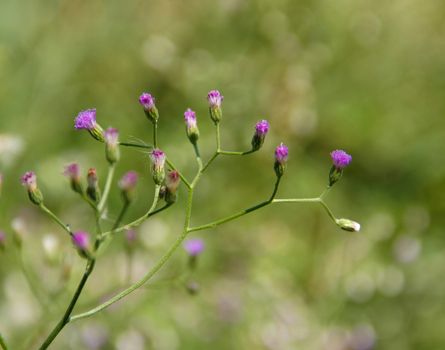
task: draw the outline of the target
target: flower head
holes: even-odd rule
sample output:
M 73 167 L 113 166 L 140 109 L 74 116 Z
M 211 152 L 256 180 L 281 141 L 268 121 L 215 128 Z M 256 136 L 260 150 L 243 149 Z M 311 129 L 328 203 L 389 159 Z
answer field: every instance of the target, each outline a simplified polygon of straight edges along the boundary
M 108 144 L 112 145 L 116 145 L 118 144 L 118 140 L 119 134 L 118 130 L 114 128 L 108 128 L 104 133 L 105 142 Z
M 75 163 L 68 164 L 70 165 L 65 166 L 64 172 L 63 174 L 69 178 L 72 179 L 79 179 L 80 177 L 80 169 L 79 164 Z
M 72 238 L 73 244 L 80 250 L 85 251 L 88 249 L 89 245 L 89 235 L 87 232 L 83 231 L 79 231 L 74 233 L 73 232 Z
M 275 152 L 275 158 L 278 163 L 283 164 L 287 162 L 288 156 L 288 147 L 282 143 L 280 145 L 276 147 Z
M 37 187 L 37 178 L 35 173 L 31 171 L 29 171 L 25 173 L 21 178 L 22 185 L 24 185 L 29 190 L 35 190 Z
M 82 129 L 93 130 L 96 125 L 96 109 L 86 109 L 88 110 L 81 111 L 77 116 L 75 120 L 75 129 L 80 130 L 78 129 Z
M 154 108 L 155 106 L 155 98 L 150 94 L 145 92 L 141 94 L 139 98 L 139 103 L 143 106 L 144 110 L 148 110 L 147 111 Z
M 104 132 L 105 146 L 105 151 L 106 157 L 109 163 L 112 164 L 116 163 L 119 159 L 120 158 L 120 154 L 118 145 L 119 145 L 118 139 L 119 137 L 119 133 L 117 129 L 113 128 L 109 128 Z
M 218 90 L 212 90 L 208 93 L 207 98 L 210 108 L 220 108 L 223 100 L 224 98 Z
M 124 191 L 128 191 L 134 189 L 137 183 L 138 179 L 138 174 L 134 171 L 129 171 L 123 175 L 118 184 L 119 188 Z
M 339 169 L 342 169 L 349 165 L 352 160 L 352 156 L 347 153 L 343 150 L 335 150 L 330 153 L 334 166 Z
M 203 240 L 196 238 L 195 239 L 191 239 L 187 240 L 184 244 L 184 248 L 189 255 L 193 257 L 195 257 L 202 253 L 205 247 Z
M 151 167 L 153 177 L 155 184 L 160 185 L 161 185 L 165 177 L 165 173 L 164 171 L 166 156 L 164 152 L 162 150 L 158 149 L 153 149 L 151 153 L 150 152 L 150 157 L 152 165 L 152 169 Z
M 255 131 L 258 135 L 262 136 L 267 134 L 269 130 L 269 124 L 267 120 L 260 120 L 255 126 Z
M 187 128 L 191 128 L 196 127 L 197 122 L 196 117 L 196 113 L 192 110 L 189 107 L 184 113 L 184 117 L 186 124 Z

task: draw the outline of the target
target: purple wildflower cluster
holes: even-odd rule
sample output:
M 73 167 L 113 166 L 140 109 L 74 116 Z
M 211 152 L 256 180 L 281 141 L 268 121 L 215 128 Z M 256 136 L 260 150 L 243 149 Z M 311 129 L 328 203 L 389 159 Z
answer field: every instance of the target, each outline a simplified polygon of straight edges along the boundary
M 275 158 L 278 163 L 283 164 L 287 162 L 288 158 L 289 150 L 288 152 L 288 147 L 282 143 L 279 143 L 281 144 L 277 146 L 275 150 Z
M 223 100 L 224 98 L 218 90 L 212 90 L 208 93 L 207 98 L 210 108 L 220 108 Z
M 144 110 L 148 110 L 147 111 L 155 107 L 155 98 L 150 94 L 145 92 L 141 94 L 139 98 L 139 103 L 143 106 Z
M 27 171 L 21 178 L 21 182 L 24 186 L 28 188 L 28 190 L 32 190 L 36 188 L 37 186 L 37 178 L 35 173 L 31 171 Z
M 336 168 L 342 169 L 349 165 L 352 160 L 352 156 L 347 153 L 343 150 L 335 150 L 330 153 L 332 160 L 333 163 Z
M 255 131 L 257 135 L 262 136 L 266 135 L 268 133 L 269 129 L 269 124 L 267 120 L 260 120 L 255 126 Z
M 72 238 L 73 243 L 75 246 L 77 248 L 84 251 L 88 249 L 89 245 L 89 235 L 87 232 L 83 231 L 80 231 L 73 233 Z
M 199 255 L 203 252 L 205 247 L 204 243 L 202 239 L 194 238 L 196 239 L 191 239 L 187 240 L 184 244 L 184 248 L 189 255 L 193 257 L 195 257 Z
M 133 190 L 136 186 L 138 179 L 138 174 L 134 171 L 129 171 L 123 175 L 118 184 L 119 188 L 124 191 L 128 191 Z
M 184 117 L 186 124 L 187 128 L 192 128 L 196 127 L 197 122 L 196 117 L 196 113 L 192 110 L 189 107 L 184 113 Z

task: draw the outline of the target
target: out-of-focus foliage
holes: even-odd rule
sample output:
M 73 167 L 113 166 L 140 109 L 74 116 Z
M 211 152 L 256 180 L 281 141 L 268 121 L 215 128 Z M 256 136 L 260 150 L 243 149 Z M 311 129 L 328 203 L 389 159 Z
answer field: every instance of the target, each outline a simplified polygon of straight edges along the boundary
M 363 230 L 358 235 L 338 230 L 319 206 L 286 204 L 267 208 L 220 227 L 195 235 L 205 239 L 206 249 L 192 278 L 200 284 L 200 294 L 191 297 L 177 278 L 186 270 L 186 253 L 179 251 L 152 283 L 96 317 L 68 325 L 54 344 L 54 349 L 350 349 L 442 349 L 445 342 L 444 282 L 445 164 L 442 160 L 445 135 L 445 3 L 436 0 L 340 1 L 245 0 L 189 1 L 64 1 L 1 0 L 0 7 L 0 171 L 5 174 L 0 206 L 0 228 L 7 233 L 7 248 L 0 256 L 0 330 L 13 348 L 34 348 L 60 317 L 84 266 L 59 228 L 29 203 L 17 177 L 26 170 L 35 169 L 48 205 L 76 229 L 93 230 L 89 209 L 70 191 L 62 172 L 64 164 L 78 160 L 84 169 L 95 165 L 103 183 L 106 169 L 102 146 L 86 134 L 73 131 L 73 117 L 82 109 L 96 107 L 101 125 L 118 127 L 123 138 L 150 141 L 151 129 L 136 99 L 144 89 L 156 95 L 160 115 L 160 145 L 183 172 L 191 177 L 196 168 L 191 147 L 185 135 L 182 113 L 189 106 L 197 112 L 204 158 L 214 151 L 213 126 L 207 114 L 206 92 L 216 87 L 225 95 L 222 137 L 224 149 L 247 150 L 256 120 L 267 118 L 272 127 L 262 151 L 244 158 L 218 158 L 197 191 L 192 223 L 201 224 L 266 199 L 273 187 L 273 148 L 283 140 L 290 148 L 289 165 L 279 192 L 279 197 L 317 196 L 327 183 L 330 150 L 342 147 L 353 155 L 353 162 L 327 199 L 335 213 L 361 222 Z M 138 229 L 140 240 L 133 257 L 133 278 L 143 275 L 181 230 L 184 188 L 178 204 Z M 121 236 L 100 260 L 76 310 L 85 310 L 128 284 L 125 277 L 127 258 Z M 148 207 L 153 189 L 145 153 L 124 149 L 117 176 L 132 168 L 142 174 L 138 198 L 126 219 L 137 218 Z M 41 305 L 25 281 L 11 237 L 13 224 L 24 226 L 23 253 L 28 273 L 34 277 Z M 113 191 L 109 217 L 114 219 L 121 204 L 118 190 Z M 57 246 L 53 264 L 45 258 L 44 247 Z M 65 277 L 71 265 L 71 278 Z

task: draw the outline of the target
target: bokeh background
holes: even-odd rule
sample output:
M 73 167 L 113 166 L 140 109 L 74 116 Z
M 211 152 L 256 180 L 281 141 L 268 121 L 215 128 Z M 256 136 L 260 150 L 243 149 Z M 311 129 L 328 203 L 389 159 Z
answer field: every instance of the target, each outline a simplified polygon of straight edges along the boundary
M 290 148 L 289 165 L 278 197 L 317 196 L 325 187 L 330 166 L 329 151 L 341 147 L 353 155 L 353 162 L 327 199 L 334 213 L 361 222 L 361 233 L 339 231 L 318 205 L 286 204 L 268 207 L 220 227 L 193 235 L 204 239 L 206 248 L 194 273 L 187 272 L 187 257 L 182 248 L 149 285 L 97 316 L 68 325 L 51 348 L 58 349 L 355 349 L 443 349 L 445 345 L 444 279 L 445 165 L 443 159 L 445 100 L 445 3 L 435 0 L 356 1 L 263 0 L 175 1 L 64 1 L 1 0 L 0 5 L 0 170 L 4 175 L 0 207 L 0 230 L 6 232 L 5 248 L 0 255 L 0 330 L 12 349 L 35 349 L 60 317 L 85 267 L 62 231 L 30 203 L 18 179 L 26 170 L 36 170 L 48 206 L 76 229 L 94 230 L 93 219 L 88 207 L 73 194 L 62 174 L 64 165 L 75 160 L 84 168 L 97 167 L 103 184 L 106 171 L 103 148 L 86 133 L 73 131 L 73 119 L 81 109 L 96 107 L 100 124 L 119 128 L 123 139 L 140 139 L 150 143 L 151 129 L 136 99 L 143 90 L 155 94 L 160 112 L 160 145 L 189 178 L 197 171 L 192 149 L 184 133 L 183 112 L 189 106 L 198 112 L 203 158 L 209 157 L 214 149 L 213 126 L 207 114 L 206 92 L 217 87 L 225 96 L 222 137 L 225 150 L 248 150 L 255 122 L 267 117 L 272 127 L 262 151 L 243 158 L 221 156 L 203 179 L 196 194 L 192 222 L 199 225 L 266 199 L 274 185 L 273 148 L 283 140 Z M 132 248 L 132 279 L 143 275 L 181 231 L 185 191 L 182 187 L 178 204 L 138 228 L 138 241 Z M 128 248 L 123 237 L 117 237 L 99 263 L 76 310 L 86 310 L 127 285 Z M 127 215 L 129 221 L 147 210 L 153 190 L 146 153 L 125 149 L 116 175 L 135 168 L 141 175 L 137 200 Z M 115 185 L 108 214 L 110 222 L 117 214 L 121 201 Z M 200 285 L 199 294 L 191 296 L 183 285 L 192 282 Z M 23 237 L 21 252 L 13 242 L 14 231 Z

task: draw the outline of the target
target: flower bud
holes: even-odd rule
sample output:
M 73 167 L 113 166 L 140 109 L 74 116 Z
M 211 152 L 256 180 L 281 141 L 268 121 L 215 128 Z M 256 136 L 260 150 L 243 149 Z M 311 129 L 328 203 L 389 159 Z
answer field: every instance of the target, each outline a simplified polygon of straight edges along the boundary
M 90 241 L 89 234 L 83 231 L 79 231 L 72 234 L 72 241 L 80 256 L 84 258 L 88 258 L 90 255 L 89 251 Z
M 259 150 L 262 146 L 264 142 L 265 137 L 269 130 L 269 124 L 267 120 L 260 120 L 255 126 L 255 132 L 251 142 L 253 152 Z
M 5 248 L 6 238 L 6 234 L 2 231 L 0 231 L 0 250 L 2 250 L 2 252 Z
M 180 183 L 180 177 L 178 171 L 174 170 L 170 171 L 169 171 L 166 177 L 165 182 L 165 189 L 164 198 L 167 203 L 171 204 L 176 202 L 177 198 L 177 189 Z
M 222 117 L 222 112 L 221 105 L 224 97 L 221 94 L 218 90 L 212 90 L 208 93 L 207 98 L 209 105 L 209 110 L 211 118 L 214 122 L 215 124 L 219 123 Z
M 82 111 L 78 114 L 75 120 L 75 129 L 77 130 L 86 129 L 90 133 L 92 137 L 101 142 L 104 142 L 104 136 L 102 127 L 96 122 L 96 109 L 87 109 L 89 110 Z
M 196 266 L 197 261 L 197 257 L 204 251 L 205 247 L 203 240 L 202 240 L 198 238 L 193 238 L 195 239 L 190 239 L 185 242 L 184 244 L 184 248 L 188 254 L 189 256 L 189 268 L 193 270 Z
M 159 118 L 159 114 L 157 109 L 155 105 L 155 98 L 150 94 L 145 92 L 140 95 L 139 99 L 139 103 L 143 106 L 144 111 L 148 119 L 153 123 L 157 123 L 157 122 Z
M 276 147 L 275 152 L 275 158 L 274 169 L 277 177 L 279 178 L 283 175 L 285 170 L 288 157 L 288 147 L 281 143 L 280 145 Z
M 153 178 L 154 181 L 156 185 L 161 185 L 164 180 L 165 176 L 165 162 L 166 158 L 165 154 L 162 150 L 158 149 L 153 149 L 151 153 L 150 152 L 151 166 L 151 170 Z
M 361 225 L 360 224 L 356 222 L 345 218 L 341 218 L 336 220 L 336 223 L 341 229 L 352 232 L 359 232 L 361 227 Z
M 197 125 L 196 113 L 192 110 L 189 108 L 184 112 L 184 117 L 186 125 L 186 132 L 189 139 L 192 144 L 195 144 L 199 137 L 199 131 Z
M 343 169 L 347 166 L 349 165 L 352 160 L 352 156 L 351 156 L 344 151 L 342 150 L 335 150 L 330 153 L 333 164 L 329 174 L 329 186 L 333 186 L 341 177 L 343 173 Z
M 37 184 L 37 179 L 35 173 L 31 171 L 29 171 L 24 174 L 21 179 L 22 184 L 27 188 L 28 195 L 31 202 L 37 205 L 40 205 L 43 201 L 43 196 L 40 190 L 38 189 Z
M 119 140 L 118 142 L 119 135 L 118 130 L 114 128 L 109 128 L 105 131 L 104 135 L 105 143 L 105 149 L 106 157 L 109 163 L 112 164 L 116 163 L 119 159 L 120 158 L 119 145 Z
M 134 191 L 137 184 L 138 178 L 138 174 L 134 171 L 129 171 L 122 177 L 118 183 L 119 188 L 121 189 L 124 200 L 128 203 L 132 201 L 134 197 Z
M 83 193 L 83 191 L 80 178 L 80 169 L 78 164 L 76 163 L 71 163 L 65 167 L 64 174 L 66 176 L 69 178 L 71 187 L 74 192 L 81 194 Z
M 95 168 L 91 168 L 88 170 L 87 177 L 87 185 L 88 183 L 87 190 L 87 194 L 90 199 L 95 203 L 99 202 L 100 200 L 100 189 L 99 189 L 97 173 Z

